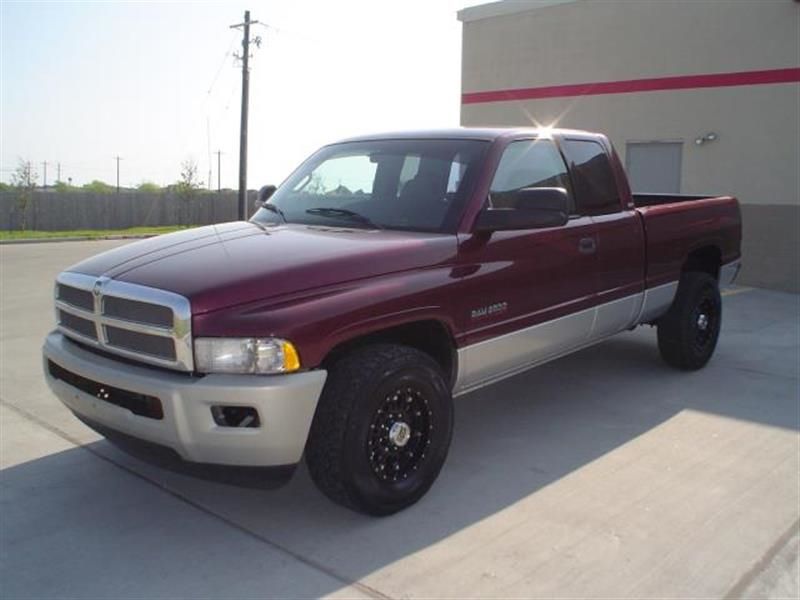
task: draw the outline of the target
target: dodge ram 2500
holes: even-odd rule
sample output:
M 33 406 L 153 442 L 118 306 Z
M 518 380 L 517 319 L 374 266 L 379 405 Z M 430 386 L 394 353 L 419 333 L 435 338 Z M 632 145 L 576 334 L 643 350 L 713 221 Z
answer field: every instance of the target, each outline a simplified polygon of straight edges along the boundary
M 643 324 L 656 325 L 659 351 L 667 364 L 686 371 L 703 367 L 715 351 L 722 315 L 720 288 L 734 280 L 740 265 L 741 218 L 736 198 L 632 194 L 618 156 L 604 135 L 568 130 L 459 129 L 362 137 L 328 145 L 308 158 L 279 188 L 263 187 L 260 207 L 250 221 L 205 226 L 129 244 L 80 262 L 59 275 L 55 284 L 56 330 L 47 336 L 43 350 L 44 372 L 52 391 L 81 420 L 127 450 L 169 468 L 244 485 L 262 485 L 287 478 L 304 455 L 314 483 L 333 501 L 370 514 L 387 515 L 415 503 L 432 485 L 445 461 L 453 428 L 454 398 Z

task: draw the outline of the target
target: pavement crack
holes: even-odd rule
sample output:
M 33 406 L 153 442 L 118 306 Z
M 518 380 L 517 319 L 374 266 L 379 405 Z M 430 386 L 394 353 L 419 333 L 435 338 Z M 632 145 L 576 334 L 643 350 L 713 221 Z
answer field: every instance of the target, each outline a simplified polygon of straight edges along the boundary
M 721 368 L 737 371 L 741 371 L 766 377 L 775 377 L 793 381 L 800 379 L 800 376 L 796 376 L 773 372 L 770 372 L 741 366 L 722 364 Z
M 780 552 L 800 530 L 800 518 L 797 518 L 791 525 L 767 550 L 759 560 L 746 572 L 745 572 L 723 597 L 726 600 L 730 600 L 742 598 L 744 593 L 757 578 L 765 571 Z
M 393 600 L 389 596 L 372 587 L 347 577 L 319 562 L 304 556 L 279 543 L 249 529 L 229 518 L 216 512 L 200 503 L 195 501 L 166 485 L 106 456 L 81 442 L 77 438 L 28 411 L 0 398 L 0 405 L 14 412 L 22 418 L 43 428 L 77 447 L 143 481 L 153 486 L 164 493 L 204 514 L 253 539 L 333 579 L 346 586 L 351 587 L 368 596 L 380 600 Z

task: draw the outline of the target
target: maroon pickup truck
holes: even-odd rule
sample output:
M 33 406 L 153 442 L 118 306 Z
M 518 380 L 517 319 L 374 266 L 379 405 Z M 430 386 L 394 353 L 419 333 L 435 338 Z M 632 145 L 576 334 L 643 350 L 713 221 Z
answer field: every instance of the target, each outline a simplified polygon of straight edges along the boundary
M 659 351 L 668 365 L 687 370 L 703 368 L 715 349 L 721 321 L 720 287 L 733 282 L 740 265 L 741 218 L 736 198 L 631 194 L 621 163 L 605 136 L 565 130 L 459 129 L 361 137 L 326 146 L 310 157 L 279 188 L 265 187 L 259 195 L 263 205 L 250 221 L 203 227 L 132 243 L 81 262 L 58 275 L 55 290 L 57 329 L 45 339 L 44 371 L 51 389 L 80 419 L 128 451 L 163 466 L 211 479 L 256 486 L 288 478 L 304 455 L 317 487 L 334 501 L 369 514 L 387 515 L 413 504 L 430 488 L 445 461 L 453 428 L 454 398 L 642 324 L 656 325 Z

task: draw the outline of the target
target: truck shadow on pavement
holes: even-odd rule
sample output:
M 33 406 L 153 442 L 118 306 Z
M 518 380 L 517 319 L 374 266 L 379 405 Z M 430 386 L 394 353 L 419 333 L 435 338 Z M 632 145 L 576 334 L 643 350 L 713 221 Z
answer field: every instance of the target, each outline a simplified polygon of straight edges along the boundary
M 416 506 L 391 517 L 376 520 L 333 505 L 316 490 L 303 466 L 285 488 L 267 492 L 230 487 L 191 479 L 142 464 L 102 441 L 35 460 L 3 471 L 3 596 L 226 597 L 265 596 L 316 597 L 337 591 L 372 574 L 360 591 L 370 593 L 390 580 L 392 589 L 402 589 L 414 572 L 436 570 L 436 562 L 393 572 L 395 562 L 448 539 L 442 560 L 455 561 L 483 537 L 456 535 L 566 477 L 581 477 L 581 468 L 658 427 L 684 410 L 700 411 L 785 429 L 799 430 L 796 402 L 788 392 L 796 382 L 776 382 L 776 374 L 752 372 L 728 364 L 737 355 L 723 346 L 707 368 L 694 374 L 671 371 L 659 361 L 654 332 L 643 328 L 456 400 L 455 436 L 447 463 L 431 491 Z M 486 535 L 503 535 L 499 528 Z

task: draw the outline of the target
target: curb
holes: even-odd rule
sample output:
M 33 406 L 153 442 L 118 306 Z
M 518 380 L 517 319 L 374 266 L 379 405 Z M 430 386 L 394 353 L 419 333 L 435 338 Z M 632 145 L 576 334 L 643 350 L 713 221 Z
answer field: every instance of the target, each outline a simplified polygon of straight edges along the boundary
M 66 242 L 85 241 L 120 240 L 135 239 L 144 239 L 157 236 L 162 234 L 139 234 L 137 235 L 119 235 L 97 236 L 56 237 L 50 238 L 33 238 L 9 240 L 0 240 L 0 245 L 28 244 Z

